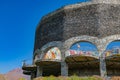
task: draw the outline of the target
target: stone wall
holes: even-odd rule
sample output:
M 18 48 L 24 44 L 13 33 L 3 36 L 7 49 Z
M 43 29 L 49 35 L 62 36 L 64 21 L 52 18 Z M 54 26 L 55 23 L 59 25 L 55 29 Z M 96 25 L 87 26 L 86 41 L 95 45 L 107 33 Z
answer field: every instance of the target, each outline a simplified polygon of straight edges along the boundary
M 72 37 L 78 37 L 76 36 L 86 35 L 101 38 L 112 35 L 116 34 L 120 34 L 120 5 L 118 4 L 110 4 L 100 3 L 96 3 L 86 2 L 88 3 L 84 3 L 72 5 L 66 6 L 52 13 L 48 14 L 48 15 L 43 17 L 36 31 L 35 44 L 34 50 L 39 49 L 44 45 L 48 43 L 48 42 L 55 41 L 63 41 L 63 42 L 68 39 Z
M 49 42 L 56 41 L 62 41 L 63 39 L 63 31 L 64 25 L 63 27 L 64 18 L 64 14 L 65 16 L 64 11 L 60 11 L 59 13 L 55 14 L 55 15 L 48 18 L 46 18 L 44 19 L 44 16 L 43 19 L 45 20 L 42 20 L 41 20 L 40 24 L 37 29 L 36 31 L 35 44 L 34 50 L 38 49 L 36 48 L 41 48 L 41 47 Z
M 93 2 L 100 3 L 112 3 L 116 4 L 120 3 L 120 0 L 92 0 Z
M 120 34 L 120 5 L 118 4 L 102 4 L 98 5 L 99 9 L 98 7 L 99 16 L 98 14 L 99 18 L 99 26 L 98 31 L 100 35 L 100 37 L 105 37 L 110 35 L 119 34 Z

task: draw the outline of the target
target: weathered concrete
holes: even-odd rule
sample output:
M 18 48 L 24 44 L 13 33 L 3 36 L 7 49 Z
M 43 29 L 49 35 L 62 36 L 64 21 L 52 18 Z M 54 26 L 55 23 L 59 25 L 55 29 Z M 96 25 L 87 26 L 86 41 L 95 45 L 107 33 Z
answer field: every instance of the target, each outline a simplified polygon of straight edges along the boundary
M 107 78 L 107 71 L 106 71 L 106 62 L 105 62 L 105 58 L 103 57 L 103 55 L 100 56 L 100 73 L 101 73 L 101 77 Z M 103 53 L 102 53 L 103 54 Z
M 119 4 L 120 2 L 120 0 L 92 0 L 93 2 L 100 3 L 108 3 L 111 4 L 109 3 Z
M 120 4 L 108 3 L 101 3 L 87 2 L 85 3 L 78 4 L 72 5 L 70 5 L 63 7 L 56 11 L 47 15 L 48 16 L 43 17 L 40 24 L 39 25 L 36 31 L 35 45 L 34 50 L 39 49 L 43 46 L 49 42 L 54 41 L 65 41 L 72 37 L 80 36 L 83 35 L 87 35 L 100 38 L 106 37 L 111 35 L 120 34 L 120 26 L 119 28 L 120 22 Z M 108 0 L 104 1 L 106 2 Z M 114 3 L 115 0 L 113 0 Z
M 61 76 L 68 76 L 68 66 L 66 62 L 61 62 Z
M 32 71 L 31 74 L 31 80 L 32 80 L 37 77 L 36 76 L 36 75 L 34 71 Z
M 43 74 L 42 70 L 42 67 L 41 66 L 37 66 L 37 77 L 42 77 L 42 72 Z

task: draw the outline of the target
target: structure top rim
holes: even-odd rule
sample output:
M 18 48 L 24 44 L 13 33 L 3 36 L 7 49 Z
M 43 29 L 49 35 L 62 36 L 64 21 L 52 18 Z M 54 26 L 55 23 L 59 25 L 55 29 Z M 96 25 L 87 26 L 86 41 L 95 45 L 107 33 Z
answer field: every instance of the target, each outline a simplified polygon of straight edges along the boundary
M 91 0 L 92 2 L 99 3 L 109 3 L 120 4 L 120 0 Z

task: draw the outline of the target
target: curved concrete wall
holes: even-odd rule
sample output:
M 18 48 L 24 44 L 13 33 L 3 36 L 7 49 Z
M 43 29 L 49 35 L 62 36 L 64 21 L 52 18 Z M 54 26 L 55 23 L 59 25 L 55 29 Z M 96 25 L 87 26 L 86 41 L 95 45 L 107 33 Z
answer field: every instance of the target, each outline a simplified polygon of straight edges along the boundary
M 66 6 L 52 13 L 48 14 L 48 15 L 43 17 L 36 31 L 35 44 L 34 50 L 39 49 L 44 45 L 48 43 L 48 42 L 55 41 L 64 41 L 72 37 L 74 37 L 84 35 L 92 36 L 96 37 L 101 38 L 111 35 L 118 34 L 120 34 L 120 5 L 118 4 L 113 4 L 97 3 L 93 3 L 90 2 L 86 3 L 78 4 Z

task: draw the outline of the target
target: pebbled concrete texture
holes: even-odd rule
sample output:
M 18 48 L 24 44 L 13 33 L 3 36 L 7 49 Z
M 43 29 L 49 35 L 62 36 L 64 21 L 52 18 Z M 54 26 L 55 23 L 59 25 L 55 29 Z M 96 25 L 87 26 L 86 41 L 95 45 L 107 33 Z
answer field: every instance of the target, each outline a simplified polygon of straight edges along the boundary
M 120 2 L 120 0 L 90 0 L 97 3 L 110 3 L 119 4 Z
M 119 34 L 120 34 L 120 13 L 120 6 L 119 4 L 109 3 L 99 3 L 92 1 L 94 2 L 88 2 L 79 4 L 71 5 L 66 6 L 59 9 L 60 10 L 54 11 L 54 12 L 47 15 L 42 18 L 40 23 L 36 30 L 35 45 L 34 50 L 39 49 L 44 45 L 48 43 L 48 42 L 55 41 L 63 41 L 63 42 L 72 37 L 78 37 L 76 36 L 86 35 L 101 38 L 112 35 Z

